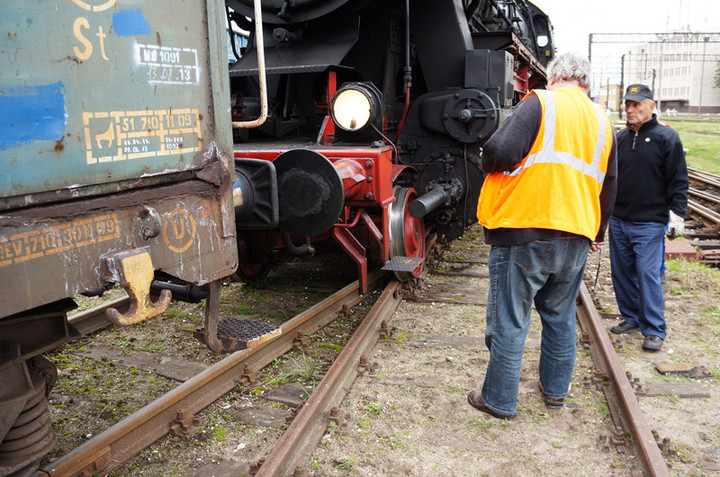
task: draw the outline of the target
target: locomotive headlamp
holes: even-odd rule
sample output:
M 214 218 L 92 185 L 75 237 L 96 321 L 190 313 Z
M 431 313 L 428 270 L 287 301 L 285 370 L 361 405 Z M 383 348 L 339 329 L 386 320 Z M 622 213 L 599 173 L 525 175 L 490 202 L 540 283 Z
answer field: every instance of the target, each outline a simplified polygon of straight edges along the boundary
M 370 83 L 349 83 L 340 88 L 336 93 L 332 101 L 330 110 L 333 120 L 337 126 L 346 131 L 352 132 L 359 131 L 363 129 L 370 124 L 374 123 L 381 117 L 382 103 L 380 92 Z

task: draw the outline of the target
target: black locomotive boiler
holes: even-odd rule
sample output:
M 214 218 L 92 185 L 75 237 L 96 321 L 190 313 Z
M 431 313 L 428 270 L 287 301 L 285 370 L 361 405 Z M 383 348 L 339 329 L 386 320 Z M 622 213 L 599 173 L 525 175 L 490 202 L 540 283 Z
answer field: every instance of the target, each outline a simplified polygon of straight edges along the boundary
M 236 49 L 237 61 L 230 65 L 234 121 L 259 117 L 262 107 L 262 92 L 268 93 L 267 121 L 256 129 L 235 130 L 236 186 L 256 199 L 237 208 L 239 275 L 246 280 L 264 276 L 275 261 L 293 254 L 313 253 L 313 242 L 333 239 L 356 263 L 363 290 L 368 268 L 382 265 L 404 279 L 419 275 L 424 257 L 426 228 L 447 239 L 457 238 L 475 219 L 477 201 L 483 179 L 478 158 L 482 145 L 496 129 L 508 110 L 530 89 L 545 86 L 545 67 L 554 55 L 552 29 L 548 16 L 526 0 L 421 1 L 417 0 L 264 0 L 262 37 L 247 19 L 253 15 L 252 0 L 225 0 L 232 23 L 249 32 L 247 46 Z M 267 84 L 258 84 L 258 47 L 263 44 Z M 263 172 L 253 158 L 267 163 Z

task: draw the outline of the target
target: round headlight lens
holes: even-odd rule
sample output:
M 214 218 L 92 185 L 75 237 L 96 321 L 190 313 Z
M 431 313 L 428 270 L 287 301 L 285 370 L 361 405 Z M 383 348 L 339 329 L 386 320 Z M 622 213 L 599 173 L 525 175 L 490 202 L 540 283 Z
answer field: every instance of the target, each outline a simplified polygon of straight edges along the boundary
M 358 131 L 367 125 L 371 118 L 372 114 L 372 102 L 368 95 L 364 92 L 358 89 L 349 88 L 339 91 L 333 100 L 331 108 L 331 112 L 333 119 L 337 126 L 347 131 Z

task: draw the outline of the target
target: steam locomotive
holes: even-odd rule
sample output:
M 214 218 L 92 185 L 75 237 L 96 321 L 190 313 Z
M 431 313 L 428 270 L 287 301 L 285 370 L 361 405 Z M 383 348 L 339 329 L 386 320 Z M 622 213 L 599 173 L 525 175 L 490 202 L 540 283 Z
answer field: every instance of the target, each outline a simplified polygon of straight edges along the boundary
M 479 149 L 501 122 L 505 112 L 532 88 L 545 86 L 544 68 L 554 55 L 552 28 L 546 15 L 526 0 L 350 0 L 175 0 L 171 1 L 69 0 L 57 5 L 0 4 L 0 268 L 0 476 L 30 472 L 55 445 L 47 396 L 57 377 L 56 368 L 41 355 L 78 335 L 66 318 L 76 294 L 97 295 L 116 283 L 126 288 L 131 301 L 127 309 L 109 309 L 107 319 L 122 326 L 162 314 L 172 297 L 207 297 L 204 340 L 213 351 L 228 349 L 218 330 L 219 282 L 233 273 L 247 281 L 265 276 L 275 262 L 289 256 L 312 253 L 318 242 L 336 242 L 356 262 L 361 290 L 366 291 L 368 270 L 381 265 L 406 280 L 419 274 L 424 263 L 426 231 L 453 240 L 473 221 L 482 178 Z M 228 67 L 227 28 L 234 60 Z M 238 45 L 236 31 L 247 38 L 244 46 Z
M 551 23 L 545 14 L 528 1 L 466 0 L 423 2 L 419 0 L 263 1 L 263 31 L 259 31 L 246 19 L 253 16 L 252 0 L 227 0 L 229 23 L 249 32 L 247 46 L 235 51 L 238 59 L 229 67 L 234 120 L 246 120 L 260 116 L 262 91 L 268 92 L 267 119 L 261 127 L 235 133 L 236 185 L 255 199 L 236 208 L 239 264 L 237 275 L 248 281 L 265 275 L 275 261 L 294 254 L 313 253 L 313 242 L 332 239 L 356 262 L 363 292 L 368 268 L 382 266 L 404 280 L 418 275 L 422 268 L 427 227 L 448 241 L 461 235 L 465 227 L 474 222 L 476 206 L 483 179 L 479 161 L 480 147 L 496 129 L 506 113 L 529 89 L 545 86 L 544 68 L 554 55 Z M 263 49 L 267 84 L 258 84 L 258 50 Z M 268 170 L 261 173 L 253 159 L 263 160 Z

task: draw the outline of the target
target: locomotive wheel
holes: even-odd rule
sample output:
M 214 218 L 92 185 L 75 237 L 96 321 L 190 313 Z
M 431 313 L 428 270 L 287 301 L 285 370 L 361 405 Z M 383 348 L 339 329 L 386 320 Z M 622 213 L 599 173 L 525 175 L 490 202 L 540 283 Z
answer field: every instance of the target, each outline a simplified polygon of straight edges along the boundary
M 272 265 L 269 254 L 265 261 L 261 262 L 255 261 L 252 251 L 252 246 L 250 241 L 251 237 L 246 233 L 242 231 L 237 231 L 238 267 L 237 271 L 231 276 L 234 280 L 243 282 L 247 284 L 266 278 Z
M 396 201 L 391 204 L 389 212 L 390 252 L 391 258 L 397 256 L 403 256 L 417 258 L 423 258 L 425 254 L 425 228 L 423 219 L 412 217 L 409 211 L 409 204 L 418 197 L 415 189 L 396 186 L 393 191 Z M 414 277 L 413 273 L 394 271 L 396 277 L 402 281 L 406 281 Z

